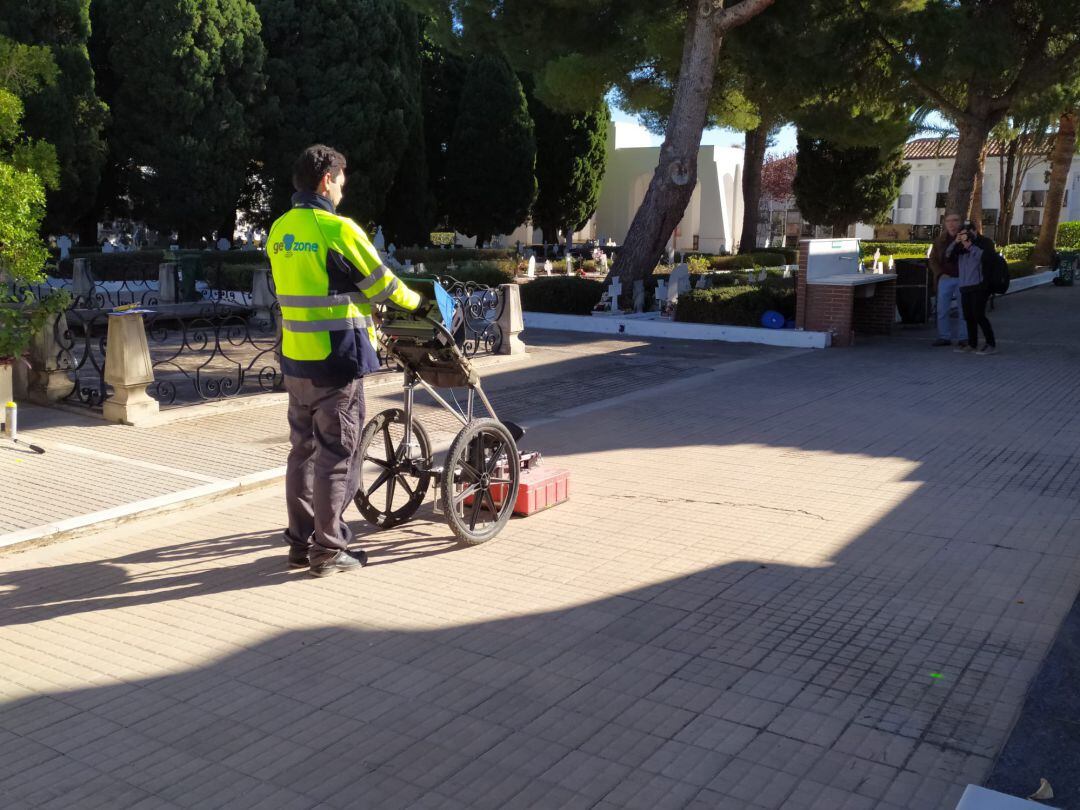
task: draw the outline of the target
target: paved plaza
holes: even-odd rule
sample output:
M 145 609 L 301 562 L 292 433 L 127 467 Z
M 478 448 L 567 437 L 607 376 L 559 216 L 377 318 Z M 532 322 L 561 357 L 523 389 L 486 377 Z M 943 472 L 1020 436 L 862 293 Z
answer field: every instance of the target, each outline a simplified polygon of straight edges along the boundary
M 282 494 L 278 485 L 40 547 L 8 550 L 0 556 L 0 804 L 15 808 L 659 808 L 860 810 L 864 808 L 954 808 L 965 785 L 986 780 L 1080 586 L 1080 342 L 1075 329 L 1080 289 L 1046 288 L 1008 297 L 993 315 L 1002 354 L 979 358 L 931 348 L 922 331 L 835 351 L 795 351 L 724 345 L 692 348 L 537 334 L 533 360 L 490 370 L 493 401 L 533 428 L 521 444 L 572 472 L 570 502 L 508 526 L 498 540 L 462 549 L 428 502 L 414 523 L 375 534 L 352 512 L 371 563 L 363 572 L 317 580 L 285 569 Z M 30 434 L 142 463 L 113 462 L 133 488 L 173 469 L 220 479 L 279 466 L 285 442 L 280 405 L 253 406 L 158 428 L 75 427 L 51 413 Z M 69 484 L 52 479 L 51 503 L 5 498 L 4 515 L 64 508 L 82 485 L 93 494 L 109 487 L 105 459 L 69 451 L 86 462 Z M 228 423 L 207 442 L 200 424 Z M 369 397 L 372 412 L 390 399 L 390 390 Z M 162 493 L 191 483 L 159 481 Z

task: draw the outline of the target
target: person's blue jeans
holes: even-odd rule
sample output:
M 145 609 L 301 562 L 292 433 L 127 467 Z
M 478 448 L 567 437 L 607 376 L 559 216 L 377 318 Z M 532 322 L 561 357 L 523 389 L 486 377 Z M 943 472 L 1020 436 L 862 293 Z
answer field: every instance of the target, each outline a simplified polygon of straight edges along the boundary
M 962 315 L 959 290 L 959 278 L 943 275 L 939 278 L 937 293 L 937 326 L 939 338 L 946 340 L 956 340 L 962 343 L 967 339 L 967 327 Z M 957 314 L 955 318 L 950 317 L 953 301 L 955 300 Z M 954 330 L 953 323 L 957 332 L 955 337 L 951 334 Z

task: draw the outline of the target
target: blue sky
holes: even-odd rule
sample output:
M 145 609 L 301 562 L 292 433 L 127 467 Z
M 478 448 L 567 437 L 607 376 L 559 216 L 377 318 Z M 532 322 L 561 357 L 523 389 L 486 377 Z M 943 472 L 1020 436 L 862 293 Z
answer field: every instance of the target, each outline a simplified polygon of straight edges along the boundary
M 742 132 L 713 128 L 705 131 L 702 142 L 706 145 L 742 146 L 744 142 L 744 136 Z M 796 132 L 794 127 L 790 125 L 781 130 L 771 151 L 780 153 L 789 152 L 794 152 L 796 147 Z M 628 122 L 639 123 L 634 116 L 629 115 L 616 107 L 612 106 L 612 119 L 616 122 Z M 659 136 L 652 136 L 654 142 L 653 145 L 659 146 L 663 139 Z

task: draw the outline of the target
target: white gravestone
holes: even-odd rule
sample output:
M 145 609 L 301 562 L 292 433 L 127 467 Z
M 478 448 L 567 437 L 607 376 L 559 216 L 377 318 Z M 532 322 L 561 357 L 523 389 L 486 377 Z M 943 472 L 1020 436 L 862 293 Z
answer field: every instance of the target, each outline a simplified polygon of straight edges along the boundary
M 665 279 L 658 279 L 655 294 L 655 304 L 656 308 L 662 312 L 667 301 L 667 285 Z
M 619 300 L 622 293 L 622 287 L 620 278 L 616 277 L 610 284 L 608 290 L 608 295 L 612 314 L 618 314 L 622 311 L 619 308 Z
M 69 252 L 72 245 L 71 239 L 65 234 L 62 234 L 57 240 L 57 246 L 60 252 L 60 259 L 63 260 L 69 258 Z
M 565 261 L 566 271 L 567 275 L 573 275 L 574 271 L 574 264 L 572 255 L 568 252 L 566 255 Z
M 758 283 L 762 283 L 766 281 L 768 274 L 766 270 L 762 269 L 758 275 L 757 279 Z
M 708 281 L 706 275 L 700 275 L 695 284 L 695 289 L 701 290 L 706 289 L 708 285 Z
M 677 265 L 670 275 L 668 283 L 669 288 L 673 291 L 676 296 L 684 292 L 689 292 L 691 288 L 689 269 L 685 262 Z
M 553 263 L 549 260 L 545 260 L 544 267 L 545 272 L 547 276 L 551 276 L 553 269 Z
M 534 278 L 536 274 L 536 260 L 534 255 L 530 255 L 527 266 L 526 272 L 526 276 L 530 278 Z
M 379 251 L 385 250 L 386 244 L 384 235 L 381 225 L 377 229 L 373 239 L 373 246 Z
M 599 264 L 601 272 L 606 276 L 609 270 L 609 266 L 607 257 L 605 253 L 601 252 L 599 259 Z

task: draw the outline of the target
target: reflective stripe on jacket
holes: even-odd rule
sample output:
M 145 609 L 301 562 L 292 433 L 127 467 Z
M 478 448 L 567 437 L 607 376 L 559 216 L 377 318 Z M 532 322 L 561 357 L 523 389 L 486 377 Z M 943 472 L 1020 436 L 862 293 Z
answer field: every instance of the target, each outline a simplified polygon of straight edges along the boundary
M 388 301 L 411 311 L 420 304 L 420 296 L 400 281 L 384 264 L 361 228 L 351 219 L 337 215 L 332 202 L 318 194 L 301 192 L 293 195 L 293 208 L 273 223 L 265 242 L 282 317 L 282 371 L 287 375 L 311 379 L 324 384 L 341 383 L 378 369 L 377 338 L 370 303 Z

